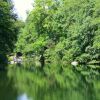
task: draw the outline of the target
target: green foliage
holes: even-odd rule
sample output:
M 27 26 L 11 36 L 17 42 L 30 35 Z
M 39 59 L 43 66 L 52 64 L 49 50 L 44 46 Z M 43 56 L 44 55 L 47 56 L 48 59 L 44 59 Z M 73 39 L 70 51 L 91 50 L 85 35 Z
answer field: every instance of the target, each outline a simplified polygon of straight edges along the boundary
M 83 53 L 85 54 L 80 55 L 82 56 L 77 57 L 77 60 L 81 63 L 89 63 L 87 62 L 91 61 L 92 58 L 91 55 L 87 54 Z
M 17 32 L 18 29 L 15 24 L 16 24 L 16 16 L 13 12 L 13 6 L 10 0 L 0 0 L 0 46 L 1 50 L 0 48 L 0 53 L 5 54 L 6 52 L 6 54 L 12 51 L 16 40 L 17 38 L 17 34 L 18 30 Z
M 14 49 L 16 41 L 17 41 L 17 36 L 19 32 L 19 29 L 24 26 L 24 23 L 22 21 L 18 20 L 17 19 L 17 15 L 14 13 L 13 8 L 12 1 L 10 0 L 0 0 L 0 69 L 2 69 L 8 66 L 6 64 L 8 63 L 7 56 L 8 55 L 12 53 Z
M 34 8 L 30 14 L 28 16 L 25 27 L 22 30 L 19 36 L 18 41 L 16 45 L 16 51 L 21 51 L 25 53 L 26 54 L 30 53 L 31 54 L 34 52 L 40 54 L 41 51 L 43 51 L 43 46 L 47 47 L 47 49 L 43 52 L 47 60 L 51 61 L 51 62 L 59 59 L 63 61 L 64 62 L 70 62 L 76 59 L 79 59 L 79 61 L 87 62 L 91 60 L 99 60 L 100 56 L 100 33 L 99 35 L 100 27 L 100 15 L 99 13 L 100 9 L 99 5 L 100 1 L 98 0 L 61 0 L 63 1 L 57 0 L 58 1 L 52 0 L 35 0 L 34 7 Z

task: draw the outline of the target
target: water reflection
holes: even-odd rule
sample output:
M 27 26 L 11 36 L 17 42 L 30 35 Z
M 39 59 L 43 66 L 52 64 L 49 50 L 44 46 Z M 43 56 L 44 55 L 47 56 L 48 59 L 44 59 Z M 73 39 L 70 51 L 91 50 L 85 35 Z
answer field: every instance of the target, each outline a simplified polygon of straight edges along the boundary
M 7 73 L 4 72 L 0 73 L 0 100 L 100 100 L 100 77 L 99 73 L 95 73 L 95 71 L 93 70 L 86 69 L 86 67 L 85 66 L 85 70 L 81 69 L 83 67 L 79 67 L 78 69 L 75 70 L 70 67 L 65 68 L 60 74 L 58 71 L 53 71 L 55 70 L 54 67 L 52 71 L 52 69 L 44 69 L 45 73 L 45 75 L 41 72 L 34 72 L 18 67 L 15 66 L 15 67 L 9 69 Z
M 32 100 L 32 99 L 28 97 L 26 93 L 22 94 L 17 97 L 17 100 Z
M 16 89 L 15 89 L 13 84 L 13 80 L 8 78 L 7 76 L 7 72 L 3 71 L 1 72 L 0 70 L 0 100 L 16 100 L 17 93 Z

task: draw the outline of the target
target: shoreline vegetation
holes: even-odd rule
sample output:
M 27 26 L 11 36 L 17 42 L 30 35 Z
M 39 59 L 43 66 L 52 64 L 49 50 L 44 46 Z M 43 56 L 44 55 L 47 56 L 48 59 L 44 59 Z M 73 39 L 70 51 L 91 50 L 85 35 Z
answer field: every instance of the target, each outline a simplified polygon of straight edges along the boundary
M 38 56 L 42 55 L 45 59 L 47 61 L 51 63 L 56 63 L 57 61 L 63 64 L 63 63 L 67 65 L 67 63 L 70 63 L 74 61 L 84 64 L 88 64 L 99 63 L 100 59 L 100 16 L 98 12 L 100 9 L 99 4 L 100 0 L 92 0 L 94 1 L 88 0 L 76 0 L 65 0 L 59 1 L 46 0 L 48 1 L 42 0 L 36 0 L 34 4 L 35 5 L 33 10 L 29 13 L 27 19 L 23 28 L 22 27 L 20 33 L 18 36 L 18 40 L 16 44 L 15 52 L 21 51 L 27 58 L 27 56 L 31 57 L 35 55 Z
M 22 52 L 24 56 L 22 56 L 26 59 L 31 59 L 31 58 L 37 62 L 33 63 L 40 62 L 36 64 L 40 66 L 39 63 L 41 63 L 41 67 L 45 66 L 45 63 L 54 64 L 61 64 L 65 66 L 69 65 L 67 64 L 72 64 L 76 62 L 76 65 L 81 64 L 85 64 L 89 65 L 94 64 L 100 64 L 100 13 L 99 15 L 100 9 L 100 1 L 98 0 L 68 0 L 55 1 L 51 0 L 35 0 L 34 3 L 34 9 L 29 13 L 27 18 L 25 22 L 22 21 L 18 19 L 16 14 L 13 11 L 13 5 L 11 0 L 7 1 L 1 0 L 0 7 L 1 14 L 0 21 L 0 48 L 1 46 L 0 53 L 0 63 L 2 64 L 6 62 L 6 64 L 9 60 L 11 58 L 7 56 L 18 52 Z M 60 70 L 60 66 L 56 68 Z M 8 57 L 8 61 L 7 62 L 7 57 Z

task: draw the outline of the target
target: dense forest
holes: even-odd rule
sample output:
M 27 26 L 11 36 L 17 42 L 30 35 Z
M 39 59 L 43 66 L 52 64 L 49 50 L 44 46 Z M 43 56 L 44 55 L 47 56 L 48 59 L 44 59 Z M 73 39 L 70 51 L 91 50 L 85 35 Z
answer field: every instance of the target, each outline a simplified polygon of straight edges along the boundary
M 14 12 L 13 5 L 11 0 L 1 0 L 0 3 L 0 44 L 1 48 L 0 50 L 1 62 L 7 57 L 5 56 L 14 52 L 22 52 L 25 56 L 29 56 L 32 57 L 33 55 L 40 56 L 40 55 L 44 57 L 45 58 L 45 62 L 53 63 L 57 63 L 61 61 L 63 63 L 69 63 L 76 60 L 80 63 L 86 63 L 92 61 L 99 61 L 100 59 L 100 32 L 99 34 L 100 26 L 100 5 L 99 0 L 47 0 L 35 0 L 34 5 L 34 9 L 29 13 L 25 23 L 18 19 L 16 14 Z
M 63 63 L 70 62 L 74 60 L 75 60 L 81 63 L 86 63 L 90 61 L 99 61 L 100 59 L 100 0 L 35 0 L 34 7 L 34 8 L 29 14 L 27 19 L 25 23 L 25 27 L 20 29 L 20 33 L 18 36 L 18 40 L 16 44 L 16 48 L 15 51 L 20 51 L 24 53 L 26 55 L 42 55 L 45 57 L 46 61 L 53 63 L 54 62 L 60 61 Z

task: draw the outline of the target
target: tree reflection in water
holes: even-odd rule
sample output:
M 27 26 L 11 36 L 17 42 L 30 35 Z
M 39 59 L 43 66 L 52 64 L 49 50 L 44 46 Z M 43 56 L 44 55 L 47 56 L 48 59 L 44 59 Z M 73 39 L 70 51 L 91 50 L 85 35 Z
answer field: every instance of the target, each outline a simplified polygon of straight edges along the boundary
M 0 74 L 0 89 L 1 91 L 0 96 L 0 100 L 100 100 L 100 94 L 99 96 L 100 86 L 100 77 L 99 73 L 96 73 L 92 70 L 88 72 L 87 71 L 89 70 L 84 71 L 80 69 L 77 70 L 82 72 L 81 73 L 74 70 L 73 71 L 70 65 L 70 67 L 66 67 L 61 73 L 55 72 L 55 74 L 52 70 L 48 69 L 43 70 L 48 73 L 45 73 L 45 76 L 41 71 L 35 72 L 35 71 L 33 72 L 29 70 L 27 70 L 21 67 L 18 67 L 14 66 L 13 68 L 9 68 L 7 74 L 3 72 L 4 73 Z M 77 68 L 81 68 L 83 67 L 79 67 Z M 47 68 L 46 66 L 45 68 Z M 95 75 L 93 74 L 95 73 Z

